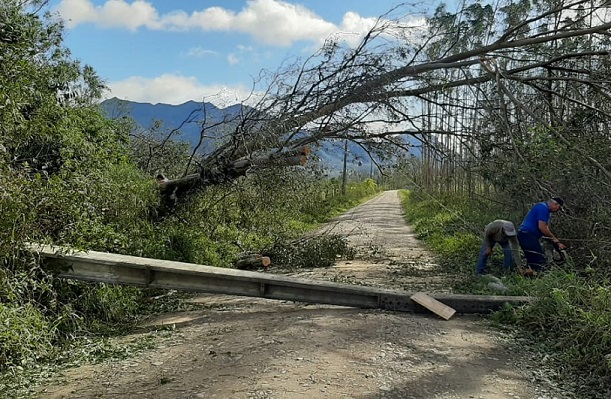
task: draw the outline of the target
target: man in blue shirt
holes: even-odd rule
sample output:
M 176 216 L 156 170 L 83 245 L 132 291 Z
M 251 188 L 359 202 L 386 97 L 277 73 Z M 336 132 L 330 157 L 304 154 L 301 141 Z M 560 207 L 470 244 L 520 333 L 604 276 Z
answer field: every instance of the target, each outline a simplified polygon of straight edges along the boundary
M 555 244 L 557 244 L 559 249 L 566 249 L 565 245 L 561 243 L 550 230 L 549 225 L 552 213 L 559 211 L 565 203 L 561 197 L 553 197 L 547 201 L 538 203 L 533 206 L 527 214 L 519 228 L 518 235 L 518 240 L 526 258 L 528 266 L 532 270 L 536 272 L 540 272 L 546 263 L 546 259 L 540 241 L 543 236 L 551 238 Z

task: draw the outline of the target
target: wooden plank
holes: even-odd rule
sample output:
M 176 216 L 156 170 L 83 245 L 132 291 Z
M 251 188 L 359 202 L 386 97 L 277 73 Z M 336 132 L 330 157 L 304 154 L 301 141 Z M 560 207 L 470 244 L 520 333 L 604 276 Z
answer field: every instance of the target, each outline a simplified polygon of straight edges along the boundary
M 456 310 L 448 306 L 437 300 L 422 292 L 418 292 L 409 298 L 430 310 L 446 320 L 448 320 L 455 314 Z

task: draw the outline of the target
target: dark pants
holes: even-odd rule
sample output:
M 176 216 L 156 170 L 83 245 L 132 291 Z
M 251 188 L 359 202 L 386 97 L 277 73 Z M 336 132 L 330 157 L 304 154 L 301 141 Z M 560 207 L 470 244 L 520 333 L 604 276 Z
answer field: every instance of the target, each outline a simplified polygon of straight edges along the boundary
M 523 251 L 529 267 L 535 271 L 540 272 L 546 263 L 546 258 L 540 242 L 540 238 L 536 235 L 525 231 L 519 231 L 517 235 L 518 240 Z

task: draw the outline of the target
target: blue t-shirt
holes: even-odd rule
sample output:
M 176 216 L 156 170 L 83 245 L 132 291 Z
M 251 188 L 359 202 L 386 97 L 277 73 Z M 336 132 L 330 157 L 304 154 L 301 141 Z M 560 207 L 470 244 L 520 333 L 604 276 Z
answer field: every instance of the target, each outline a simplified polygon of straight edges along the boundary
M 542 221 L 549 225 L 551 213 L 547 202 L 540 202 L 533 206 L 524 219 L 520 227 L 520 231 L 525 231 L 533 234 L 540 238 L 543 235 L 539 229 L 539 221 Z

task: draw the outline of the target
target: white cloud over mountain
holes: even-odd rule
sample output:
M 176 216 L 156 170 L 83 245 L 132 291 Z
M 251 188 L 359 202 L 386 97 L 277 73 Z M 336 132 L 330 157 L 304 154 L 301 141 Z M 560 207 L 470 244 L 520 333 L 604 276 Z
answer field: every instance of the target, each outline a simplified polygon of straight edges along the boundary
M 242 102 L 250 95 L 250 88 L 239 86 L 213 85 L 203 85 L 199 83 L 197 78 L 171 74 L 166 74 L 153 78 L 148 78 L 136 76 L 123 80 L 109 83 L 110 92 L 106 94 L 107 98 L 115 97 L 136 102 L 157 103 L 161 97 L 164 103 L 177 105 L 192 100 L 211 102 L 217 106 L 222 107 Z

